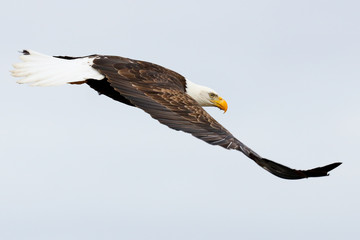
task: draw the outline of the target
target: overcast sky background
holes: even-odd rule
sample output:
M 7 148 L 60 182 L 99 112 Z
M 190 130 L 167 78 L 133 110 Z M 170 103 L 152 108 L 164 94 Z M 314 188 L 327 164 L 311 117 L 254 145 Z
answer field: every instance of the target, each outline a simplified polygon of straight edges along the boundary
M 64 1 L 56 3 L 51 1 L 8 1 L 3 4 L 0 17 L 1 36 L 0 82 L 0 239 L 48 240 L 53 239 L 157 239 L 354 239 L 359 236 L 360 192 L 359 158 L 360 136 L 360 1 L 220 1 L 216 3 L 209 1 Z M 82 56 L 96 53 L 117 55 L 154 62 L 179 72 L 194 82 L 211 87 L 227 100 L 230 110 L 225 114 L 216 109 L 207 109 L 213 116 L 237 137 L 261 155 L 297 169 L 307 169 L 339 161 L 345 162 L 325 178 L 286 181 L 269 174 L 239 152 L 211 146 L 184 133 L 171 130 L 155 121 L 141 110 L 126 106 L 98 94 L 87 86 L 33 87 L 18 85 L 9 73 L 12 63 L 18 62 L 19 51 L 26 48 L 52 55 Z

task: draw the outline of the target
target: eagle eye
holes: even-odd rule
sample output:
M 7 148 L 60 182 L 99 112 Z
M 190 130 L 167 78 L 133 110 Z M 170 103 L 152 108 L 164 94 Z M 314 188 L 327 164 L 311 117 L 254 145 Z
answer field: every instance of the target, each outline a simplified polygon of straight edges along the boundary
M 217 97 L 217 94 L 213 93 L 209 93 L 210 98 L 214 98 Z

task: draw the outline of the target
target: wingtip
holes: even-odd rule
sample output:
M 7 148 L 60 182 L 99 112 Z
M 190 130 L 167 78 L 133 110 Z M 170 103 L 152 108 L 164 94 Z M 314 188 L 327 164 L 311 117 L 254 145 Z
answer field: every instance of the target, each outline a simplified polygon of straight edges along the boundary
M 18 52 L 21 53 L 24 55 L 30 55 L 30 52 L 29 51 L 24 49 L 24 50 Z
M 318 177 L 327 176 L 331 175 L 328 173 L 342 164 L 342 162 L 336 162 L 325 166 L 312 169 L 306 170 L 299 170 L 302 172 L 306 175 L 307 179 L 309 177 Z
M 329 172 L 342 164 L 342 162 L 337 162 L 321 167 L 319 167 L 307 170 L 300 170 L 292 169 L 288 167 L 272 161 L 264 158 L 260 158 L 258 159 L 254 159 L 257 164 L 258 164 L 266 170 L 275 175 L 281 178 L 288 179 L 294 179 L 292 180 L 314 177 L 318 177 L 329 176 Z

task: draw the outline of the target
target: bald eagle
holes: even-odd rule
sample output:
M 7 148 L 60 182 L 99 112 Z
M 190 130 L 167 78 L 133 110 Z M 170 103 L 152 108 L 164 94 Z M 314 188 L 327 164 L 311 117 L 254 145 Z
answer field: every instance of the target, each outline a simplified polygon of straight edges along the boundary
M 295 170 L 262 157 L 237 139 L 202 108 L 206 106 L 214 106 L 224 111 L 228 108 L 226 101 L 210 88 L 196 84 L 186 79 L 181 75 L 173 71 L 153 63 L 116 56 L 100 55 L 91 55 L 83 57 L 55 56 L 49 56 L 30 50 L 24 50 L 19 58 L 23 61 L 13 65 L 12 76 L 23 78 L 16 82 L 23 84 L 29 84 L 33 86 L 51 86 L 67 84 L 86 84 L 98 92 L 122 103 L 142 109 L 161 123 L 173 129 L 186 132 L 210 144 L 240 151 L 270 173 L 285 179 L 299 179 L 313 177 L 327 176 L 329 171 L 339 166 L 340 162 L 333 163 L 325 166 L 307 170 Z

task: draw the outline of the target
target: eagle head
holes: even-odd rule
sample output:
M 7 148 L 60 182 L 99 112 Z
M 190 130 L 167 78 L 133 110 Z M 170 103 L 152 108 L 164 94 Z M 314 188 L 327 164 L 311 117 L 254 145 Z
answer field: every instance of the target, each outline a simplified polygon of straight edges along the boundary
M 225 112 L 227 111 L 228 107 L 227 102 L 214 91 L 213 89 L 193 83 L 188 80 L 186 80 L 186 93 L 199 103 L 199 105 L 204 106 L 210 106 L 217 107 Z

